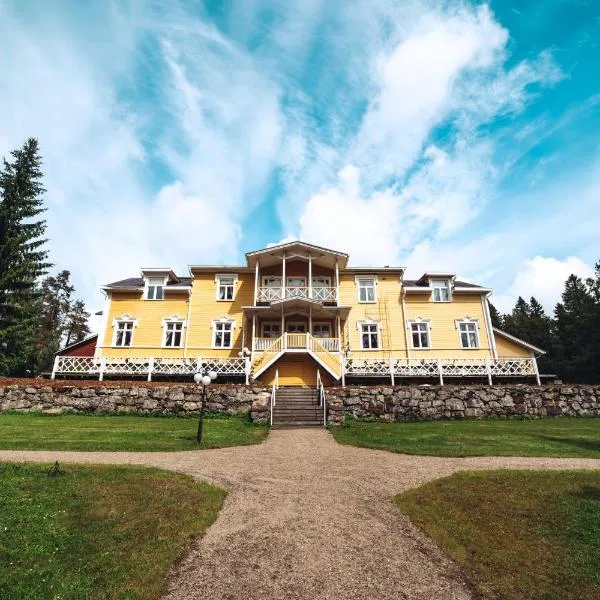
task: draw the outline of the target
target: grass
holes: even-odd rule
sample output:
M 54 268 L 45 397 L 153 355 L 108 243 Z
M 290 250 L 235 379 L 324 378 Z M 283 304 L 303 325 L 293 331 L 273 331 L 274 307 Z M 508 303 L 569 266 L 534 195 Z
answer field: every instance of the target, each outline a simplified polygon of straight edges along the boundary
M 226 495 L 221 489 L 195 481 L 189 477 L 154 469 L 108 466 L 85 466 L 61 465 L 62 475 L 53 478 L 47 475 L 48 465 L 0 464 L 0 597 L 4 600 L 75 600 L 126 599 L 137 600 L 155 598 L 161 593 L 169 567 L 192 537 L 201 535 L 216 518 Z
M 0 449 L 107 451 L 176 451 L 198 449 L 195 440 L 198 419 L 190 418 L 166 417 L 78 415 L 71 414 L 50 416 L 43 414 L 0 414 Z M 262 442 L 268 433 L 268 427 L 252 424 L 245 416 L 212 416 L 204 419 L 203 441 L 200 448 L 220 448 L 229 446 L 254 444 Z
M 409 454 L 453 457 L 476 456 L 536 456 L 559 457 L 585 457 L 600 458 L 600 419 L 559 417 L 530 420 L 512 419 L 492 419 L 474 420 L 382 423 L 359 421 L 350 421 L 345 427 L 332 427 L 331 432 L 339 443 Z
M 578 600 L 584 598 L 600 598 L 600 471 L 567 472 L 513 471 L 460 472 L 402 494 L 395 499 L 411 520 L 437 541 L 464 570 L 467 577 L 485 600 Z

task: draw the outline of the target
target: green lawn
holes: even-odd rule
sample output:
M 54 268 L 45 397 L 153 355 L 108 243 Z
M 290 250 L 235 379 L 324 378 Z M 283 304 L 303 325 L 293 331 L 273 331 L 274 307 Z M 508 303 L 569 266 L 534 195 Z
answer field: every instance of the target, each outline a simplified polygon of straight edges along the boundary
M 488 471 L 484 472 L 462 472 L 399 495 L 396 499 L 402 510 L 421 528 L 439 543 L 464 570 L 467 577 L 485 599 L 506 600 L 574 600 L 600 598 L 600 471 L 556 472 L 524 471 Z
M 600 418 L 575 418 L 561 417 L 529 420 L 509 419 L 380 423 L 359 421 L 350 421 L 347 426 L 330 428 L 333 436 L 339 443 L 411 454 L 457 457 L 472 456 L 537 456 L 560 457 L 585 457 L 600 458 Z
M 63 415 L 54 416 L 12 413 L 0 415 L 0 449 L 108 451 L 173 451 L 198 449 L 195 440 L 197 426 L 196 418 L 125 416 Z M 268 435 L 268 427 L 253 424 L 244 416 L 211 416 L 204 419 L 204 430 L 202 448 L 213 448 L 260 443 Z
M 168 569 L 192 537 L 202 534 L 216 518 L 226 495 L 221 489 L 195 481 L 189 477 L 158 470 L 130 467 L 61 465 L 62 475 L 53 478 L 46 475 L 50 465 L 0 464 L 0 597 L 4 600 L 24 600 L 149 599 L 157 597 L 163 588 Z

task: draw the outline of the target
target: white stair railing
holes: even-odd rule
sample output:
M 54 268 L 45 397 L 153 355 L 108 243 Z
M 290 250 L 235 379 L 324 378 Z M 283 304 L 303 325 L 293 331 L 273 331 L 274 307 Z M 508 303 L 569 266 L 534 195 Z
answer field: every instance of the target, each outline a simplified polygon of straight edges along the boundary
M 327 424 L 327 404 L 326 399 L 325 390 L 320 374 L 320 370 L 317 370 L 317 391 L 318 395 L 319 407 L 323 407 L 323 425 L 326 426 Z

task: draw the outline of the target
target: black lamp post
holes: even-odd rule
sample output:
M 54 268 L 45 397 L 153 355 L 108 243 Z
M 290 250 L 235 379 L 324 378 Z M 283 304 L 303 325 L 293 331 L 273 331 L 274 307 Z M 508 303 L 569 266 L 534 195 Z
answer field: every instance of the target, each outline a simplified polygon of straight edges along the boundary
M 194 382 L 197 384 L 202 384 L 202 397 L 196 439 L 197 444 L 200 445 L 202 440 L 203 428 L 203 414 L 206 401 L 206 388 L 217 378 L 218 374 L 214 371 L 210 371 L 204 374 L 197 372 L 194 376 Z

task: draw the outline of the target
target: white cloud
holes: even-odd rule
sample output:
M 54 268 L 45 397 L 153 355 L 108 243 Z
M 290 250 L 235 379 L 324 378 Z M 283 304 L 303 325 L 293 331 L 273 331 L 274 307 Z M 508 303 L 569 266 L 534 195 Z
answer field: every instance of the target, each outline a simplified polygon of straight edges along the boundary
M 517 298 L 521 296 L 528 300 L 533 296 L 542 303 L 547 313 L 551 315 L 564 290 L 564 281 L 572 274 L 585 278 L 593 275 L 593 269 L 578 257 L 571 256 L 561 260 L 550 257 L 536 256 L 523 262 L 512 283 L 504 293 L 493 297 L 492 301 L 500 311 L 507 312 L 513 308 Z

